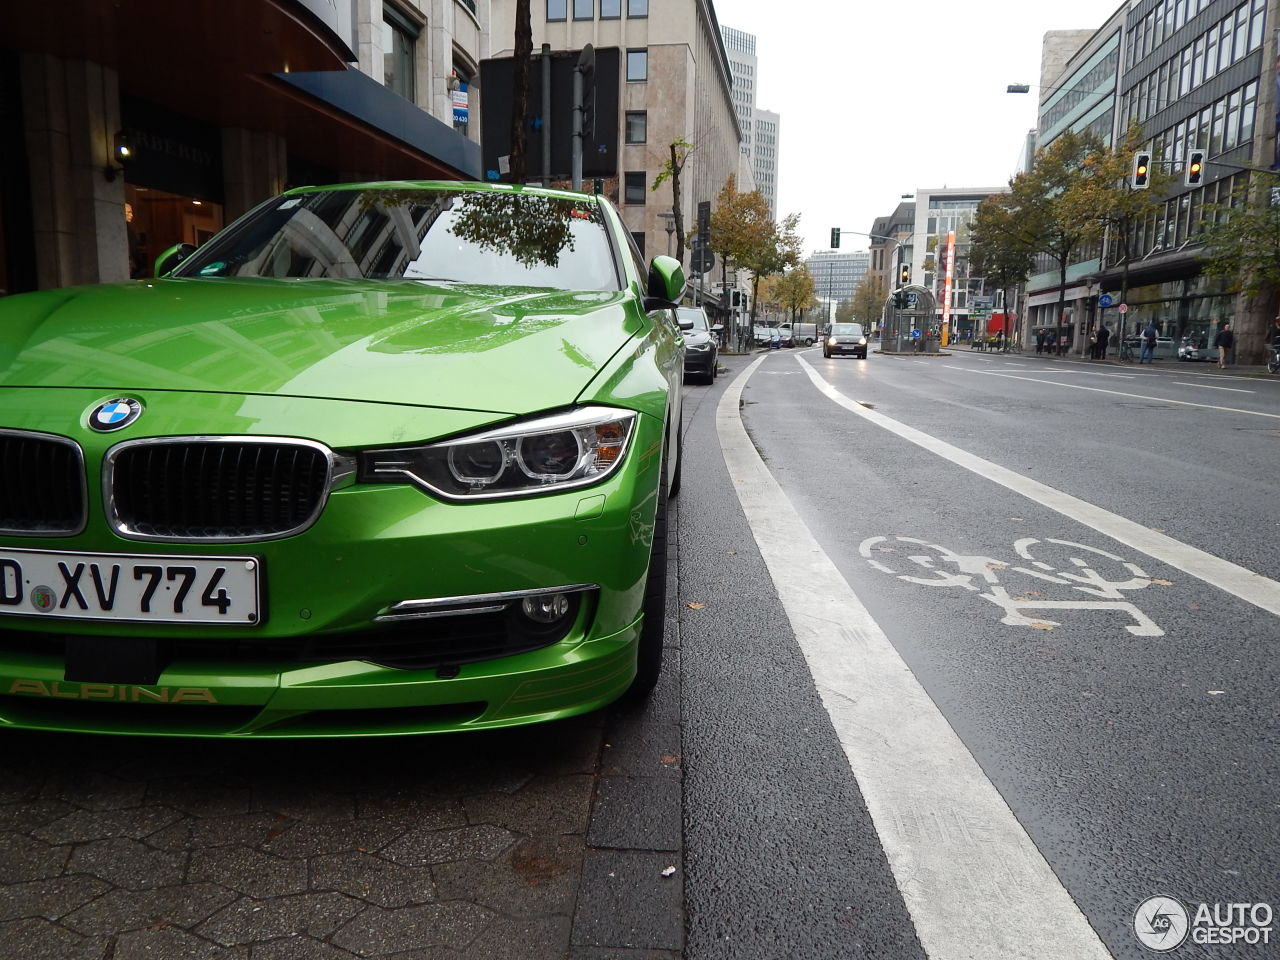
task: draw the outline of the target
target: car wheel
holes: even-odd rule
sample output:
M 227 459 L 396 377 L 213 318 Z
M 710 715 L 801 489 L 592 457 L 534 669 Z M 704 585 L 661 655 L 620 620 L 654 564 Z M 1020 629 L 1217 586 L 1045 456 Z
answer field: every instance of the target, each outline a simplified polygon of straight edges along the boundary
M 660 677 L 665 637 L 667 571 L 667 504 L 668 494 L 664 470 L 659 480 L 658 500 L 653 530 L 649 567 L 642 610 L 643 616 L 637 654 L 637 674 L 627 693 L 628 697 L 641 698 L 651 692 Z

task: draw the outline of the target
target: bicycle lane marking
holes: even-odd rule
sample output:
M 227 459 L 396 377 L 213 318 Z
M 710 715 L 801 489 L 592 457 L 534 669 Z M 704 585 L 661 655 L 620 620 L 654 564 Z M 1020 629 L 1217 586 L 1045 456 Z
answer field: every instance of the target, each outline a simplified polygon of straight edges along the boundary
M 820 695 L 850 765 L 923 948 L 932 960 L 1023 960 L 1105 960 L 1112 957 L 1010 809 L 803 521 L 756 451 L 742 423 L 739 409 L 743 387 L 766 357 L 760 357 L 729 385 L 716 408 L 717 429 L 727 470 Z
M 1280 583 L 1106 510 L 996 464 L 850 400 L 832 386 L 801 357 L 796 357 L 818 390 L 849 411 L 890 432 L 966 469 L 1147 555 L 1273 614 L 1280 616 Z M 1153 397 L 1024 377 L 1012 377 L 1062 387 L 1280 419 L 1280 415 Z

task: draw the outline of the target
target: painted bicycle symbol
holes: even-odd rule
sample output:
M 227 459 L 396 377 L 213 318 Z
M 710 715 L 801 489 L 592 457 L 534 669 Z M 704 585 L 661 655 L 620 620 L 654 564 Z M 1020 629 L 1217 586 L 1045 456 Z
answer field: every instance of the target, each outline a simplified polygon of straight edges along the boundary
M 955 588 L 974 593 L 1004 609 L 1003 624 L 1044 629 L 1062 625 L 1056 621 L 1029 614 L 1037 611 L 1074 610 L 1116 611 L 1133 619 L 1124 627 L 1132 636 L 1163 637 L 1164 631 L 1125 597 L 1127 593 L 1147 588 L 1154 582 L 1139 566 L 1109 552 L 1071 541 L 1057 539 L 1021 538 L 1012 545 L 1019 560 L 1009 562 L 980 555 L 961 554 L 917 538 L 876 536 L 865 539 L 859 546 L 859 553 L 874 568 L 904 581 L 930 587 Z M 1036 588 L 1013 594 L 1000 582 L 1011 574 L 1030 579 Z M 906 552 L 905 560 L 915 568 L 913 572 L 901 572 L 875 556 Z M 1062 595 L 1045 584 L 1065 589 L 1069 599 L 1042 599 L 1041 590 Z

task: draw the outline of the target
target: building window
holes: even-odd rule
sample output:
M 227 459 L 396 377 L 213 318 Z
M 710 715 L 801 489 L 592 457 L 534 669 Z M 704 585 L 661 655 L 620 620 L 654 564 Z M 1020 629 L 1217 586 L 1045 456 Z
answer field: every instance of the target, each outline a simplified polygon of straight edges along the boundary
M 414 101 L 416 92 L 415 60 L 417 39 L 422 27 L 391 5 L 383 5 L 384 45 L 384 81 L 386 86 L 410 101 Z
M 621 0 L 601 0 L 600 5 L 600 15 L 601 19 L 618 19 L 621 15 Z
M 628 49 L 626 57 L 626 81 L 631 82 L 647 81 L 647 49 Z
M 627 13 L 628 17 L 648 17 L 648 0 L 627 0 Z
M 567 19 L 567 0 L 546 0 L 546 21 L 563 21 Z
M 645 255 L 645 233 L 637 231 L 630 234 L 636 246 L 638 253 L 642 259 Z
M 573 15 L 575 20 L 589 20 L 594 18 L 594 0 L 573 0 Z
M 625 173 L 624 203 L 628 205 L 643 205 L 646 200 L 646 174 L 642 171 L 630 171 Z
M 629 144 L 644 144 L 647 140 L 647 111 L 632 111 L 625 114 L 625 142 Z

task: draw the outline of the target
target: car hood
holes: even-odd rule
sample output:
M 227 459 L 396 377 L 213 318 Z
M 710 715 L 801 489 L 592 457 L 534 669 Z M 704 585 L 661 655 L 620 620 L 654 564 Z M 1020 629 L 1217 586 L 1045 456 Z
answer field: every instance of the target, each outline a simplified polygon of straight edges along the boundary
M 0 386 L 85 387 L 106 390 L 165 390 L 346 399 L 517 414 L 570 403 L 643 324 L 628 292 L 571 292 L 507 287 L 408 282 L 230 279 L 164 280 L 57 290 L 0 299 Z

